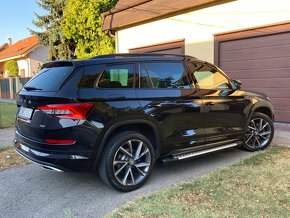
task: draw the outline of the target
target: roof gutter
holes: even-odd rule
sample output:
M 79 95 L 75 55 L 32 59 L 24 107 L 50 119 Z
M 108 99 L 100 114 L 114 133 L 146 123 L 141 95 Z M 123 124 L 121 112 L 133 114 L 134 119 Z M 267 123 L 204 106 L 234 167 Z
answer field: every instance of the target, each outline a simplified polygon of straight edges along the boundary
M 15 59 L 20 58 L 25 56 L 25 54 L 20 55 L 16 56 L 15 56 L 3 59 L 0 60 L 0 63 L 3 62 Z
M 138 3 L 133 5 L 128 5 L 130 6 L 126 7 L 116 10 L 114 10 L 114 8 L 108 11 L 101 14 L 103 21 L 102 26 L 104 26 L 104 22 L 106 17 L 109 16 L 113 15 L 113 14 L 127 10 L 138 6 L 146 3 L 149 2 L 154 1 L 152 0 L 143 0 Z M 111 29 L 109 30 L 109 34 L 112 38 L 116 38 L 115 34 L 112 33 Z
M 105 16 L 111 15 L 115 13 L 116 13 L 130 9 L 140 5 L 144 4 L 148 2 L 152 1 L 154 0 L 145 0 L 143 1 L 142 1 L 136 4 L 128 6 L 129 7 L 125 7 L 114 11 L 114 9 L 110 10 L 106 12 L 102 13 L 102 17 L 107 17 Z

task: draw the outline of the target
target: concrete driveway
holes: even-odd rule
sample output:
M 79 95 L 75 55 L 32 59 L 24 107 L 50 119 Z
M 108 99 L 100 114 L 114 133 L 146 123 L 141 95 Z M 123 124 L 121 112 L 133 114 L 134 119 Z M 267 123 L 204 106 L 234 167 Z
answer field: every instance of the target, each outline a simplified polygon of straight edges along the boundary
M 223 167 L 228 166 L 252 154 L 238 149 L 227 150 L 183 162 L 176 162 L 172 164 L 163 166 L 157 165 L 151 177 L 144 187 L 136 191 L 129 193 L 121 193 L 104 185 L 96 174 L 66 173 L 59 173 L 47 171 L 34 164 L 30 164 L 26 166 L 18 167 L 6 170 L 0 172 L 0 217 L 6 218 L 19 217 L 65 217 L 64 209 L 68 209 L 73 212 L 76 217 L 101 217 L 138 196 L 144 194 L 198 177 Z M 275 137 L 271 145 L 279 145 L 290 146 L 290 135 L 289 126 L 276 130 Z M 9 133 L 14 134 L 11 128 Z M 0 142 L 4 142 L 2 136 Z M 9 141 L 13 140 L 10 137 Z
M 0 172 L 0 217 L 6 218 L 19 217 L 65 217 L 64 209 L 69 209 L 77 217 L 101 217 L 129 201 L 142 194 L 148 193 L 174 184 L 183 182 L 192 178 L 196 178 L 220 168 L 233 164 L 251 154 L 251 153 L 236 149 L 227 150 L 183 162 L 177 162 L 173 164 L 162 166 L 157 166 L 148 182 L 140 189 L 136 191 L 128 193 L 121 193 L 104 185 L 100 180 L 98 176 L 94 174 L 68 173 L 60 173 L 47 171 L 34 164 L 30 164 L 26 166 L 18 167 Z
M 13 142 L 15 135 L 14 128 L 3 128 L 5 129 L 0 129 L 0 147 L 11 145 L 13 144 Z

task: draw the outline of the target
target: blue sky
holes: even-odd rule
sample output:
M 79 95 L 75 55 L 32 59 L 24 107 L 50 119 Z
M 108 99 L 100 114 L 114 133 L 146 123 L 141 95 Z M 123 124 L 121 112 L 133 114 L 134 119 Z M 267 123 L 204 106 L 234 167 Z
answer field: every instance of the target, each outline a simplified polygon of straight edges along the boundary
M 36 29 L 32 22 L 34 18 L 34 11 L 40 14 L 44 14 L 44 11 L 36 4 L 35 0 L 1 0 L 0 23 L 0 45 L 6 42 L 8 36 L 12 38 L 14 42 L 29 36 L 30 32 L 26 29 L 29 28 Z

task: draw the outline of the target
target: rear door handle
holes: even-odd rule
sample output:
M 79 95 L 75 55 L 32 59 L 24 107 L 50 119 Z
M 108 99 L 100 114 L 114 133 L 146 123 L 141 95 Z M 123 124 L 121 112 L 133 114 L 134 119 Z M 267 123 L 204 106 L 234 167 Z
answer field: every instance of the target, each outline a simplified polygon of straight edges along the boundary
M 208 106 L 214 106 L 216 104 L 213 102 L 206 102 L 205 105 Z

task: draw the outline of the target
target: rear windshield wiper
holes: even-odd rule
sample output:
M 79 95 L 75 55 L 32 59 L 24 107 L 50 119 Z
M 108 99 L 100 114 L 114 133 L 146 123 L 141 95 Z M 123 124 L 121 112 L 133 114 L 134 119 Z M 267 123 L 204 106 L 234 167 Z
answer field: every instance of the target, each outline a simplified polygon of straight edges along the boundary
M 40 88 L 32 87 L 26 86 L 23 88 L 28 91 L 33 90 L 43 90 Z

